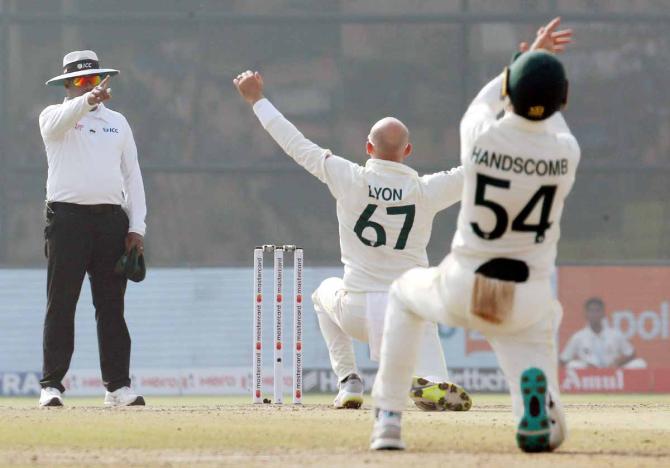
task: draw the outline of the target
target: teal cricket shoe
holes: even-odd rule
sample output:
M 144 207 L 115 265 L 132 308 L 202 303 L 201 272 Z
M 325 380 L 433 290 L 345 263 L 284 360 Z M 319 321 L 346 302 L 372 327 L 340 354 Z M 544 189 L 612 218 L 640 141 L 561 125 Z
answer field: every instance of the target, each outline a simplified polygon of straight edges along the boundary
M 548 390 L 546 377 L 543 371 L 537 368 L 529 368 L 521 374 L 521 389 L 524 407 L 524 414 L 519 424 L 516 437 L 518 446 L 525 452 L 544 452 L 553 450 L 550 443 L 551 433 L 550 423 L 554 423 L 552 417 L 548 414 L 549 410 L 547 403 Z
M 415 377 L 412 381 L 412 385 L 410 391 L 410 397 L 416 406 L 423 411 L 468 411 L 472 406 L 472 401 L 470 396 L 463 388 L 456 384 L 448 382 L 433 382 L 425 378 Z

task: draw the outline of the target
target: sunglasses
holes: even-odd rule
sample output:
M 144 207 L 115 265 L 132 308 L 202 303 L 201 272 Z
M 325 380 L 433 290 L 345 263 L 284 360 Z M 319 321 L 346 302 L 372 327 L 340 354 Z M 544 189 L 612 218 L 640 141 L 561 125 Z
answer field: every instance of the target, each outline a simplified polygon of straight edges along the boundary
M 88 75 L 72 78 L 72 84 L 76 87 L 84 87 L 88 85 L 97 86 L 102 81 L 100 75 Z

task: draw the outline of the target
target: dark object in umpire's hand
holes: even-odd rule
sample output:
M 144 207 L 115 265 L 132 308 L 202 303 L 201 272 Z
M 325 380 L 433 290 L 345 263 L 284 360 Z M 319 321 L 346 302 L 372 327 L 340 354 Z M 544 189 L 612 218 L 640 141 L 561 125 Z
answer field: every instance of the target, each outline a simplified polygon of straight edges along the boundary
M 116 274 L 125 275 L 130 280 L 138 283 L 144 280 L 146 275 L 146 268 L 143 254 L 139 253 L 137 248 L 133 247 L 129 253 L 125 253 L 117 262 L 114 270 Z

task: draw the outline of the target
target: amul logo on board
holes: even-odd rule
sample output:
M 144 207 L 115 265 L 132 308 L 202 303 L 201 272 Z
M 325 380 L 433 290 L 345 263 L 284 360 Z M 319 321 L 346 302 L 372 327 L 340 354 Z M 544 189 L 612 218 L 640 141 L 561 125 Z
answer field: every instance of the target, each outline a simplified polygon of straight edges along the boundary
M 567 369 L 564 380 L 561 383 L 561 389 L 565 391 L 623 391 L 625 387 L 624 372 L 620 369 L 614 370 L 609 372 L 603 371 L 593 374 L 581 374 L 577 371 L 573 369 Z

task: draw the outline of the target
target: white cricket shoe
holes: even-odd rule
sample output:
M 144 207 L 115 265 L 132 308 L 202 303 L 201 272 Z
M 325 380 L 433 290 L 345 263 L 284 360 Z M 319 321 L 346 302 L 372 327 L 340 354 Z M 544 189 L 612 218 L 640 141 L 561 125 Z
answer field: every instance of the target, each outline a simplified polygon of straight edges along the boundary
M 387 411 L 375 408 L 375 421 L 371 438 L 370 450 L 404 450 L 405 446 L 401 437 L 401 413 L 397 412 Z
M 107 391 L 105 395 L 104 404 L 106 406 L 145 406 L 145 401 L 143 396 L 137 394 L 128 387 L 127 386 L 118 389 L 112 392 Z
M 39 407 L 63 407 L 63 400 L 61 391 L 56 388 L 51 387 L 42 388 L 40 395 L 39 402 Z
M 357 374 L 353 373 L 349 375 L 339 383 L 339 391 L 334 401 L 333 406 L 338 409 L 346 408 L 349 409 L 357 409 L 361 407 L 363 403 L 363 399 L 364 385 L 362 379 Z
M 564 411 L 562 405 L 558 399 L 553 398 L 552 391 L 547 392 L 548 397 L 547 399 L 548 413 L 550 418 L 550 440 L 549 444 L 551 450 L 554 450 L 560 446 L 567 436 L 567 428 Z

